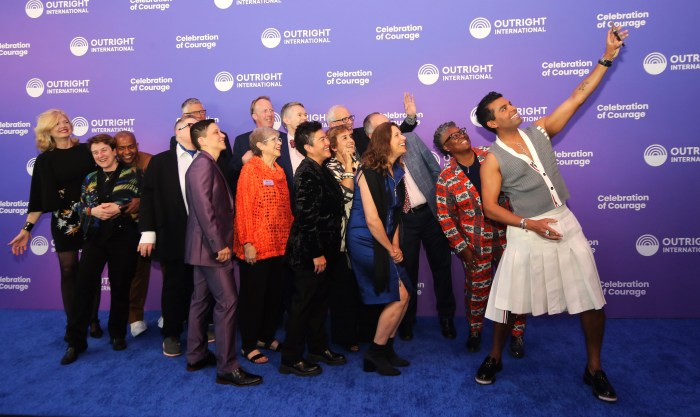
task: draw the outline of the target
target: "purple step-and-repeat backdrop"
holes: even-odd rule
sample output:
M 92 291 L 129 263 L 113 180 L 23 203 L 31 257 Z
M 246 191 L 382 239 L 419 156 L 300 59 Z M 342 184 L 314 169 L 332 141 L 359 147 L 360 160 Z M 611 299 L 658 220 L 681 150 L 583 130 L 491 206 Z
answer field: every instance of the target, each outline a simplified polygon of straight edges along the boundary
M 166 149 L 182 100 L 197 96 L 231 137 L 253 128 L 248 110 L 251 99 L 269 94 L 277 111 L 288 101 L 304 102 L 311 118 L 327 125 L 325 111 L 333 104 L 346 104 L 359 119 L 376 110 L 399 122 L 403 119 L 402 92 L 414 93 L 421 122 L 416 131 L 432 150 L 432 134 L 439 124 L 450 119 L 467 128 L 475 145 L 490 145 L 494 136 L 477 125 L 472 113 L 479 99 L 490 90 L 502 91 L 520 110 L 527 124 L 551 112 L 591 70 L 604 50 L 604 33 L 614 21 L 630 29 L 631 35 L 601 87 L 554 142 L 561 169 L 573 195 L 568 205 L 576 212 L 593 247 L 606 294 L 609 315 L 616 317 L 700 317 L 700 223 L 696 217 L 700 201 L 700 137 L 696 128 L 700 87 L 700 39 L 695 31 L 700 4 L 692 0 L 566 2 L 550 0 L 528 2 L 426 1 L 232 0 L 14 0 L 3 3 L 3 23 L 0 27 L 0 64 L 2 68 L 0 130 L 0 170 L 4 183 L 0 192 L 0 234 L 7 243 L 24 223 L 33 162 L 37 155 L 33 133 L 37 114 L 49 108 L 63 108 L 73 120 L 76 135 L 83 141 L 95 134 L 133 130 L 143 151 L 156 153 Z M 14 258 L 8 248 L 0 252 L 0 308 L 61 308 L 58 269 L 46 214 L 36 227 L 28 254 Z M 422 259 L 419 305 L 421 315 L 435 315 L 431 276 Z M 155 264 L 146 308 L 159 309 L 161 275 Z M 463 272 L 456 259 L 453 266 L 455 295 L 462 306 Z

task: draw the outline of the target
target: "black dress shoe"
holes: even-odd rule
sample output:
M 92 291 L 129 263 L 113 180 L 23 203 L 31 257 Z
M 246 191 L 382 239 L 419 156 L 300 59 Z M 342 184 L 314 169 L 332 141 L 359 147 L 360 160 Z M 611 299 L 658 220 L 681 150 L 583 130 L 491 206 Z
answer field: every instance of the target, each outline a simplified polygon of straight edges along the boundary
M 606 402 L 617 402 L 617 395 L 614 389 L 608 380 L 606 374 L 601 370 L 597 370 L 591 375 L 586 365 L 583 378 L 585 384 L 592 386 L 593 394 L 599 399 Z
M 479 332 L 471 332 L 469 337 L 466 343 L 466 347 L 469 352 L 476 352 L 480 350 L 481 338 L 481 336 Z
M 238 386 L 251 386 L 260 384 L 263 380 L 262 376 L 252 374 L 248 373 L 241 368 L 238 368 L 230 373 L 222 374 L 217 373 L 216 379 L 216 383 L 221 384 L 233 385 Z
M 63 365 L 67 365 L 72 363 L 76 361 L 79 355 L 76 348 L 72 347 L 68 347 L 65 352 L 60 362 L 62 366 Z
M 302 359 L 297 362 L 290 365 L 283 363 L 280 364 L 279 372 L 283 374 L 289 374 L 291 373 L 302 377 L 319 375 L 322 371 L 322 369 L 319 365 L 311 363 L 303 359 Z
M 454 320 L 451 318 L 440 318 L 440 324 L 443 337 L 450 339 L 456 339 L 456 330 L 454 324 Z
M 216 366 L 217 362 L 215 355 L 210 351 L 208 349 L 204 358 L 192 364 L 188 363 L 187 362 L 186 369 L 189 373 L 190 372 L 198 371 L 206 367 Z
M 329 365 L 339 365 L 346 364 L 347 361 L 344 355 L 333 352 L 329 349 L 325 349 L 322 353 L 309 353 L 308 357 L 308 361 L 314 363 L 323 362 Z
M 112 346 L 113 350 L 118 351 L 124 350 L 128 347 L 124 338 L 112 338 L 111 341 Z
M 523 358 L 525 354 L 524 345 L 524 341 L 523 336 L 512 336 L 510 344 L 510 353 L 512 357 L 517 358 Z
M 495 381 L 496 377 L 496 373 L 502 371 L 502 362 L 495 359 L 488 355 L 483 362 L 478 370 L 475 378 L 476 382 L 482 385 L 487 385 L 491 384 Z

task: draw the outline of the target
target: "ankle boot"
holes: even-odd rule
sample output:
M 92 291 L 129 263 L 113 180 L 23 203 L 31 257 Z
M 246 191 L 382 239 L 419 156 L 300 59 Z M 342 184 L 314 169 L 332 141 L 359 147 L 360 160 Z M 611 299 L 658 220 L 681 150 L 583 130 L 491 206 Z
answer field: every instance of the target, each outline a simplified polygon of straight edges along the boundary
M 410 365 L 410 362 L 398 356 L 393 347 L 394 343 L 394 338 L 389 338 L 386 347 L 386 356 L 389 362 L 392 366 L 401 367 L 405 367 Z
M 368 372 L 372 372 L 377 371 L 380 375 L 389 376 L 397 376 L 402 373 L 398 370 L 391 366 L 386 356 L 386 345 L 379 345 L 372 343 L 369 349 L 364 356 L 363 371 Z

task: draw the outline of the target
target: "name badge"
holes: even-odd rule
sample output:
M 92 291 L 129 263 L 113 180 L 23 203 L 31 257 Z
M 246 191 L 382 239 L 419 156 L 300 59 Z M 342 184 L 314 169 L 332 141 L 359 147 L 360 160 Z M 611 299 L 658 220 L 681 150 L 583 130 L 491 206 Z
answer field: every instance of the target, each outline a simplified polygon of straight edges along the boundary
M 263 185 L 266 186 L 274 186 L 274 182 L 273 180 L 265 179 L 267 180 L 263 180 Z

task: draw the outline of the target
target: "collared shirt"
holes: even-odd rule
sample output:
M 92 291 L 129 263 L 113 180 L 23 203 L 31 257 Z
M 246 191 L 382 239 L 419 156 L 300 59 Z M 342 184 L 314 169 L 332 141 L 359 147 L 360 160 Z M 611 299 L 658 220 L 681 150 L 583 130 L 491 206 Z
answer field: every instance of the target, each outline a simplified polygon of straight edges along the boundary
M 409 198 L 411 205 L 411 209 L 427 203 L 427 200 L 423 193 L 420 190 L 418 186 L 414 180 L 408 168 L 409 167 L 404 166 L 405 172 L 405 176 L 406 192 Z
M 291 141 L 293 141 L 294 137 L 288 134 L 288 139 L 286 144 L 289 150 L 290 160 L 291 160 L 292 168 L 293 173 L 295 173 L 299 165 L 304 158 L 304 157 L 296 148 L 291 146 Z

